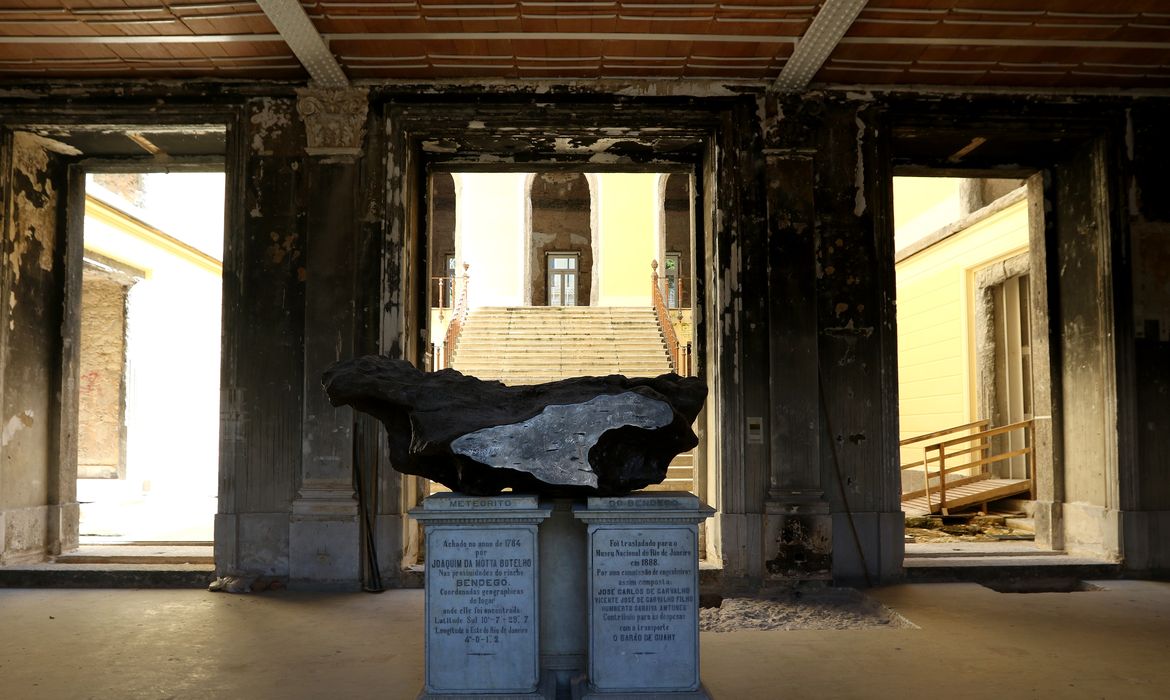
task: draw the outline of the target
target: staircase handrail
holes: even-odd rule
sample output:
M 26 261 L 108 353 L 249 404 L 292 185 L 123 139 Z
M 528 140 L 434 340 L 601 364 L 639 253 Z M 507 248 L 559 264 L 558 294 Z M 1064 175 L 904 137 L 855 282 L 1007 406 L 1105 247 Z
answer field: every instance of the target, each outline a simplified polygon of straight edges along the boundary
M 673 326 L 670 320 L 660 287 L 660 277 L 658 273 L 658 261 L 653 259 L 651 264 L 652 270 L 652 300 L 658 321 L 663 333 L 670 356 L 672 371 L 680 373 L 679 355 L 680 351 L 679 342 Z
M 448 325 L 444 343 L 444 368 L 451 368 L 455 349 L 461 334 L 468 312 L 468 300 L 467 295 L 469 276 L 469 263 L 464 263 L 463 267 L 464 271 L 461 277 L 461 285 L 457 302 L 454 308 L 451 319 Z

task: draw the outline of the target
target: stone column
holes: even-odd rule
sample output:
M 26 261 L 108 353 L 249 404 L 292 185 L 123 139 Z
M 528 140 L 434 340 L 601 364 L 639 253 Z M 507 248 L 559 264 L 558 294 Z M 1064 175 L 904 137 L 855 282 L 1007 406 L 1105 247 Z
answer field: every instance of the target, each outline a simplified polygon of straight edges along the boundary
M 772 151 L 766 155 L 769 253 L 769 326 L 772 330 L 770 367 L 772 405 L 769 487 L 765 508 L 765 580 L 775 582 L 831 578 L 832 520 L 821 482 L 820 445 L 820 404 L 818 388 L 818 356 L 814 222 L 813 162 L 810 154 L 793 151 Z
M 301 474 L 290 520 L 289 543 L 289 576 L 291 587 L 355 590 L 360 587 L 360 532 L 353 477 L 353 414 L 350 408 L 333 408 L 320 385 L 321 373 L 334 362 L 353 355 L 355 243 L 360 223 L 357 194 L 360 179 L 357 165 L 367 107 L 366 90 L 298 89 L 297 111 L 305 123 L 307 144 L 305 165 L 308 195 L 305 202 L 307 248 L 302 270 L 305 287 L 304 345 L 304 412 Z

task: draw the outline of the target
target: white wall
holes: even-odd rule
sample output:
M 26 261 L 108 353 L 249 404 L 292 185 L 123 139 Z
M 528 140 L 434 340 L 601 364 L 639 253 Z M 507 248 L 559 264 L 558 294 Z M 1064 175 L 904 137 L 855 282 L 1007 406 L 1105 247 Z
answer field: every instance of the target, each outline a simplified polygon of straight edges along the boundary
M 529 175 L 525 173 L 459 173 L 454 175 L 456 192 L 456 213 L 455 238 L 457 270 L 461 273 L 463 263 L 469 264 L 469 306 L 519 306 L 524 304 L 526 214 L 527 208 L 525 186 Z
M 191 532 L 194 539 L 209 539 L 218 484 L 221 306 L 221 275 L 214 262 L 174 253 L 109 221 L 87 216 L 84 234 L 86 249 L 146 272 L 147 276 L 130 289 L 127 316 L 127 472 L 125 480 L 79 480 L 79 499 L 110 503 L 121 500 L 125 517 L 115 524 L 105 516 L 95 518 L 131 539 L 153 538 L 178 539 Z M 174 174 L 166 176 L 148 176 L 145 210 L 139 210 L 90 182 L 86 191 L 218 260 L 222 258 L 224 176 Z M 130 515 L 128 504 L 141 505 L 143 498 L 160 506 Z
M 651 302 L 651 261 L 661 259 L 660 237 L 662 206 L 660 182 L 662 178 L 658 173 L 604 173 L 598 175 L 598 206 L 600 260 L 598 306 L 649 306 Z

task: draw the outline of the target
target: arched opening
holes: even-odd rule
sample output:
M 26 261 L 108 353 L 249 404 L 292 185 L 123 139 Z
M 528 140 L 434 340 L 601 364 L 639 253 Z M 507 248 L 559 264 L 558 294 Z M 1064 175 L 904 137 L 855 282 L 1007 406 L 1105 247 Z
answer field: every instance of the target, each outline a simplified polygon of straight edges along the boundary
M 594 264 L 591 213 L 591 189 L 584 173 L 540 172 L 533 176 L 529 192 L 530 211 L 529 215 L 527 297 L 531 306 L 585 306 L 591 303 Z

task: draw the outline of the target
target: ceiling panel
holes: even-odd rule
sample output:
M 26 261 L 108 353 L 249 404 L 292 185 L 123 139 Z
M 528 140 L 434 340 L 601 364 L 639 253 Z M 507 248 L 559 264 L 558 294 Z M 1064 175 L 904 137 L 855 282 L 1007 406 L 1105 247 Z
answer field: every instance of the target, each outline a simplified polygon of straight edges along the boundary
M 824 3 L 815 0 L 319 0 L 303 0 L 301 7 L 351 80 L 491 80 L 632 78 L 748 80 L 767 83 L 774 81 Z M 1039 88 L 1170 88 L 1170 1 L 1155 0 L 870 0 L 816 75 L 814 82 L 827 84 Z M 305 81 L 309 76 L 258 4 L 251 0 L 10 0 L 0 5 L 0 79 L 88 78 L 267 79 Z
M 1170 87 L 1170 4 L 1157 0 L 1134 0 L 1108 3 L 1080 0 L 1018 0 L 1011 2 L 936 0 L 870 0 L 817 76 L 816 82 L 966 86 L 1078 88 Z

